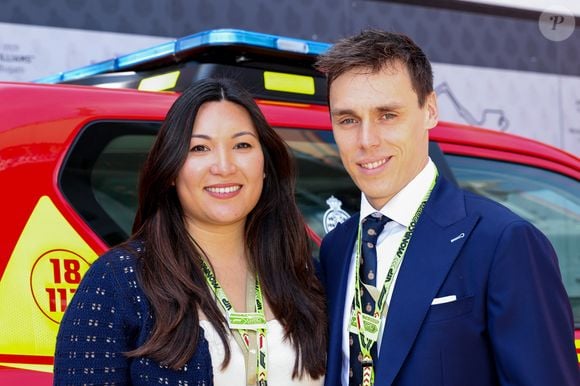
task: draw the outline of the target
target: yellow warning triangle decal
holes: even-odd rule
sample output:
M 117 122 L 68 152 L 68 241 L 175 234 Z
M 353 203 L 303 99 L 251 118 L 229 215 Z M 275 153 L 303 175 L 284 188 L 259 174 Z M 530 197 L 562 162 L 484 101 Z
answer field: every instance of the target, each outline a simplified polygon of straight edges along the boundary
M 13 251 L 0 284 L 0 344 L 0 355 L 15 355 L 52 356 L 59 324 L 65 309 L 89 265 L 97 258 L 96 254 L 67 221 L 48 196 L 43 196 L 39 200 L 28 220 Z

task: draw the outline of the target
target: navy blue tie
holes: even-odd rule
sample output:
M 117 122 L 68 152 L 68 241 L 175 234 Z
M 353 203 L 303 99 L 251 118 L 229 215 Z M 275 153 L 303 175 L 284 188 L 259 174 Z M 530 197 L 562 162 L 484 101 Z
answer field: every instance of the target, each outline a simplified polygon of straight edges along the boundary
M 373 213 L 362 220 L 362 230 L 361 251 L 359 272 L 360 280 L 364 283 L 376 287 L 377 258 L 376 247 L 378 237 L 385 225 L 390 219 L 377 213 Z M 358 335 L 350 332 L 350 363 L 349 386 L 357 386 L 362 384 L 362 355 L 360 347 Z M 363 312 L 372 315 L 375 308 L 375 301 L 361 283 L 355 283 L 360 286 L 361 294 L 361 303 Z M 377 349 L 376 344 L 371 348 L 371 353 L 373 360 L 377 360 Z

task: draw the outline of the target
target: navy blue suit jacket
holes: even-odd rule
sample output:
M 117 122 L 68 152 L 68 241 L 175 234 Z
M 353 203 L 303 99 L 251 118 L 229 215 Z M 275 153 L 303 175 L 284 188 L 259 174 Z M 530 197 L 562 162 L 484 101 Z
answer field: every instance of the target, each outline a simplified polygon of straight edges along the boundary
M 454 385 L 458 386 L 525 385 L 551 386 L 580 385 L 580 378 L 575 349 L 573 319 L 568 298 L 562 283 L 556 256 L 551 244 L 539 230 L 498 203 L 462 190 L 439 178 L 417 225 L 398 275 L 388 312 L 378 360 L 375 360 L 375 386 L 421 386 Z M 357 214 L 324 237 L 320 253 L 320 275 L 327 292 L 327 308 L 329 319 L 329 341 L 326 386 L 337 386 L 341 384 L 343 320 L 347 278 L 359 219 Z M 457 301 L 432 306 L 432 299 L 455 294 Z

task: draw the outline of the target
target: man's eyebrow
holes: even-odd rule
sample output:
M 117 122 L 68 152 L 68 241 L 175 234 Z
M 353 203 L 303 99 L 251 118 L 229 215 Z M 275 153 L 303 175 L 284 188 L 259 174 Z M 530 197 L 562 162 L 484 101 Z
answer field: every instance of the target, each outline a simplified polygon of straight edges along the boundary
M 330 112 L 332 116 L 349 115 L 356 115 L 353 109 L 344 109 L 338 108 L 340 109 L 334 109 Z
M 376 112 L 392 111 L 400 109 L 404 107 L 404 105 L 399 103 L 394 102 L 394 103 L 387 104 L 374 107 L 373 108 Z M 339 108 L 331 110 L 331 116 L 352 115 L 358 115 L 354 110 L 347 108 Z
M 378 106 L 375 109 L 375 110 L 380 112 L 385 111 L 391 111 L 400 109 L 404 107 L 404 105 L 399 103 L 395 103 L 397 102 L 389 104 Z

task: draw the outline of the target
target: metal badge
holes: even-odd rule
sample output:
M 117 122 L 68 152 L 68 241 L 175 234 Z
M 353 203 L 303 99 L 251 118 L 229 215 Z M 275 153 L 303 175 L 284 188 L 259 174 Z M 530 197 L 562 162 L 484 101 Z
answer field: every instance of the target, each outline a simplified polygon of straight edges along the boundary
M 324 229 L 327 234 L 334 229 L 338 224 L 343 222 L 347 220 L 350 216 L 347 212 L 342 209 L 341 210 L 342 202 L 333 196 L 331 196 L 326 202 L 330 208 L 324 213 L 323 222 Z

